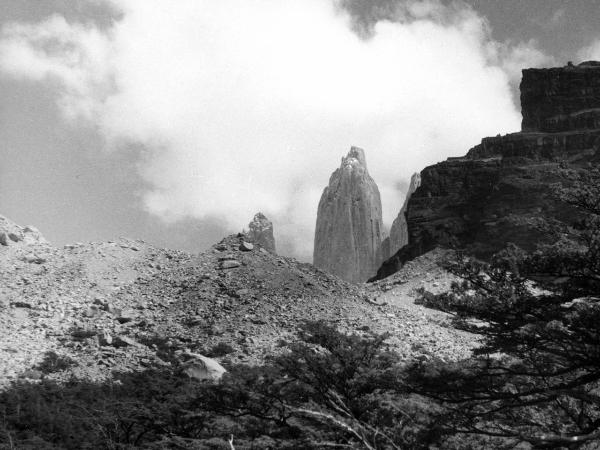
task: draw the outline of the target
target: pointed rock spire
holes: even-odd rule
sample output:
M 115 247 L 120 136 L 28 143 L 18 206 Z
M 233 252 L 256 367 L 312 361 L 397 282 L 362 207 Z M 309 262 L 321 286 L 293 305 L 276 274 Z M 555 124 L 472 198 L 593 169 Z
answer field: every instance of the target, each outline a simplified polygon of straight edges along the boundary
M 342 158 L 341 166 L 330 177 L 329 184 L 323 192 L 318 208 L 313 257 L 314 265 L 351 282 L 363 282 L 375 274 L 382 260 L 381 247 L 383 229 L 381 200 L 377 185 L 368 173 L 364 151 L 357 147 L 352 147 L 347 156 Z
M 408 203 L 412 195 L 421 184 L 421 178 L 420 173 L 417 172 L 412 175 L 407 193 L 403 204 L 398 215 L 394 221 L 390 230 L 390 242 L 389 249 L 390 255 L 395 254 L 399 249 L 408 244 L 408 233 L 406 215 L 406 211 Z
M 249 224 L 249 230 L 246 234 L 249 241 L 262 247 L 272 253 L 276 253 L 275 239 L 273 233 L 273 225 L 263 213 L 258 212 Z

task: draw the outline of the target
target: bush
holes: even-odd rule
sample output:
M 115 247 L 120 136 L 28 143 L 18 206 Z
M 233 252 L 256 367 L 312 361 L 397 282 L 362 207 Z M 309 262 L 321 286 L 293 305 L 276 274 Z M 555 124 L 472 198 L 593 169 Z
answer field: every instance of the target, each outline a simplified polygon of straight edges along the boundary
M 76 363 L 73 359 L 67 356 L 63 355 L 59 355 L 53 351 L 49 351 L 45 353 L 44 358 L 35 368 L 45 374 L 50 374 L 63 371 L 75 365 Z

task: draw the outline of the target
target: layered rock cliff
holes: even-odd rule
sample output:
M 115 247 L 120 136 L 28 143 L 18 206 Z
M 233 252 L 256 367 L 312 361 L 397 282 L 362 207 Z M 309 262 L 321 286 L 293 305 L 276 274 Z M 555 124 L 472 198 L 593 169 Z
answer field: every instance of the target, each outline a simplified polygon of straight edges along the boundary
M 375 274 L 382 261 L 382 209 L 378 187 L 368 173 L 364 151 L 353 146 L 347 156 L 342 159 L 341 166 L 331 176 L 329 182 L 321 197 L 318 208 L 313 257 L 315 266 L 334 274 L 345 280 L 352 282 L 364 282 Z
M 600 124 L 598 120 L 600 108 L 600 63 L 587 62 L 577 66 L 547 69 L 528 69 L 523 71 L 521 94 L 523 121 L 521 132 L 485 138 L 463 157 L 453 158 L 426 168 L 421 173 L 421 185 L 410 198 L 406 209 L 408 244 L 382 265 L 375 279 L 382 278 L 398 270 L 405 262 L 438 246 L 454 247 L 485 260 L 511 242 L 531 251 L 539 244 L 556 240 L 559 236 L 549 231 L 548 222 L 565 228 L 579 219 L 574 210 L 558 200 L 553 192 L 552 184 L 565 182 L 560 169 L 597 165 L 600 161 Z
M 260 212 L 255 215 L 253 219 L 249 224 L 249 230 L 246 234 L 249 241 L 262 247 L 272 253 L 276 253 L 276 247 L 273 232 L 273 225 L 264 214 Z

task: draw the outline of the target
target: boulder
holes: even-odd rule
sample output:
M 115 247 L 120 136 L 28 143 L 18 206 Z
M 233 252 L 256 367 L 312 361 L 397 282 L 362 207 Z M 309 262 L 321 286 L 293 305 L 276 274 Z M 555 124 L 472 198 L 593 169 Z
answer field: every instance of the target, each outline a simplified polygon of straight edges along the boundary
M 241 251 L 251 251 L 254 249 L 254 245 L 248 242 L 244 241 L 243 240 L 239 247 Z
M 378 186 L 368 173 L 364 150 L 353 146 L 347 156 L 342 158 L 341 166 L 331 175 L 328 186 L 324 189 L 318 207 L 313 256 L 315 266 L 334 274 L 347 281 L 358 283 L 363 282 L 375 274 L 382 260 L 382 246 L 383 234 L 381 201 Z
M 186 375 L 190 378 L 199 381 L 219 381 L 223 375 L 227 370 L 215 360 L 199 354 L 189 353 L 186 355 L 189 359 L 182 366 L 182 373 Z
M 220 268 L 223 269 L 230 269 L 239 267 L 241 264 L 239 261 L 235 260 L 225 260 L 220 262 Z

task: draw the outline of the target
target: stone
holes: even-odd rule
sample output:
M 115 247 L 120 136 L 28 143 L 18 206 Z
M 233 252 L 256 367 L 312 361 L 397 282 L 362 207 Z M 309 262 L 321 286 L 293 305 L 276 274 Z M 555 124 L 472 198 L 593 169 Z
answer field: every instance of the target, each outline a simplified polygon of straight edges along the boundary
M 411 195 L 406 208 L 408 243 L 384 263 L 373 280 L 384 278 L 400 269 L 406 262 L 439 246 L 458 249 L 467 254 L 485 260 L 512 243 L 528 251 L 535 250 L 538 245 L 556 242 L 561 231 L 565 232 L 582 218 L 577 209 L 562 202 L 554 194 L 553 187 L 557 182 L 566 185 L 571 182 L 560 174 L 565 167 L 576 170 L 600 164 L 600 122 L 592 118 L 580 122 L 579 118 L 600 109 L 600 66 L 588 63 L 580 66 L 545 69 L 528 69 L 523 71 L 521 94 L 523 120 L 522 131 L 500 136 L 483 138 L 480 144 L 470 149 L 465 156 L 451 158 L 421 170 L 421 186 Z M 552 221 L 558 228 L 558 232 L 551 232 L 543 225 Z
M 0 244 L 4 246 L 8 246 L 9 244 L 9 238 L 7 233 L 5 232 L 0 232 Z
M 91 318 L 96 317 L 99 313 L 99 308 L 96 306 L 90 306 L 84 310 L 83 315 L 84 317 Z
M 112 345 L 113 341 L 113 339 L 111 335 L 107 331 L 103 331 L 98 334 L 98 340 L 100 344 L 100 345 L 105 346 Z
M 368 173 L 364 150 L 353 146 L 347 156 L 342 158 L 341 166 L 331 175 L 328 186 L 324 189 L 318 207 L 313 256 L 315 266 L 336 275 L 345 280 L 356 283 L 363 282 L 375 274 L 382 261 L 382 252 L 381 248 L 383 235 L 381 199 L 377 185 Z
M 132 309 L 124 309 L 117 313 L 116 319 L 119 323 L 123 324 L 132 321 L 136 316 L 136 312 Z
M 190 359 L 182 365 L 182 373 L 192 379 L 199 381 L 217 381 L 221 379 L 226 370 L 226 369 L 215 360 L 199 354 L 191 353 L 187 353 L 186 356 Z
M 112 341 L 112 346 L 117 347 L 139 346 L 140 344 L 132 338 L 125 336 L 116 336 Z
M 239 261 L 235 260 L 225 260 L 220 262 L 220 268 L 223 269 L 230 269 L 239 267 L 241 264 Z
M 276 253 L 276 248 L 273 230 L 273 225 L 263 213 L 259 212 L 254 217 L 252 221 L 248 224 L 249 230 L 246 234 L 247 239 L 255 244 L 256 244 L 272 253 Z
M 248 242 L 244 241 L 243 240 L 239 247 L 241 251 L 251 251 L 254 249 L 254 245 Z

